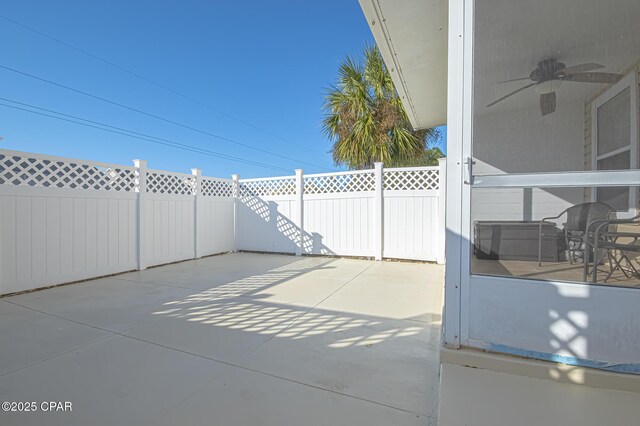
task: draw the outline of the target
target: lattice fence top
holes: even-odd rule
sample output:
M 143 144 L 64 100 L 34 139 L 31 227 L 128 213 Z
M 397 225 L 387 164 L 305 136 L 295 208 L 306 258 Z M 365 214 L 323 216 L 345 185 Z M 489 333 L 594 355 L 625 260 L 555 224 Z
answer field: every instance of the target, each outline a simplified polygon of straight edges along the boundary
M 371 191 L 375 190 L 375 175 L 371 172 L 361 172 L 357 173 L 341 174 L 318 175 L 305 177 L 304 182 L 304 194 L 324 194 L 345 192 L 350 193 L 354 192 Z
M 150 193 L 164 194 L 183 195 L 194 195 L 196 190 L 195 177 L 191 175 L 152 170 L 147 170 L 147 192 Z
M 266 179 L 243 181 L 240 182 L 240 196 L 271 196 L 292 195 L 296 193 L 296 185 L 295 178 L 279 178 L 275 179 Z
M 385 170 L 383 175 L 384 189 L 387 190 L 435 190 L 439 189 L 439 171 L 436 169 L 407 169 L 405 170 Z
M 201 195 L 206 196 L 229 197 L 233 196 L 233 185 L 231 180 L 216 179 L 203 177 L 200 182 L 199 191 Z
M 134 167 L 26 153 L 16 151 L 0 150 L 0 185 L 4 185 L 132 192 L 139 191 L 139 182 L 138 169 Z M 215 197 L 234 197 L 234 182 L 229 179 L 206 177 L 201 177 L 197 186 L 195 175 L 148 169 L 146 173 L 146 189 L 147 193 L 182 195 L 195 195 L 199 192 L 202 196 Z M 375 175 L 373 170 L 308 175 L 304 176 L 304 194 L 353 193 L 375 191 Z M 439 190 L 439 169 L 432 167 L 404 168 L 383 169 L 383 184 L 385 190 Z M 296 180 L 294 176 L 268 178 L 248 179 L 239 181 L 239 196 L 287 196 L 296 194 Z
M 18 155 L 10 155 L 0 154 L 0 184 L 22 186 L 101 190 L 132 192 L 136 190 L 136 173 L 134 168 L 122 166 L 104 166 L 72 160 L 67 161 L 55 159 L 49 159 Z

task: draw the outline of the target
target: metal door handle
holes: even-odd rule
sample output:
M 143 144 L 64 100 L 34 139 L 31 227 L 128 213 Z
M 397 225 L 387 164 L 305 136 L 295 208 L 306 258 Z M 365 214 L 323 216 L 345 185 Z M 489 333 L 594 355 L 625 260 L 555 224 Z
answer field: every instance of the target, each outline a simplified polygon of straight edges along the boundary
M 473 165 L 475 164 L 475 160 L 474 162 L 471 157 L 467 157 L 464 161 L 464 184 L 472 184 L 473 174 Z

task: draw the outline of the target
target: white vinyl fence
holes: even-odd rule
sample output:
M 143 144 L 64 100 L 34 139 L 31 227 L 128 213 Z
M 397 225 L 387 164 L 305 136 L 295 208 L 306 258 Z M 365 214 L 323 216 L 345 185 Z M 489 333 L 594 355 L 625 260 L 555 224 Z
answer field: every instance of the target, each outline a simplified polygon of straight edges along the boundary
M 135 161 L 135 167 L 4 150 L 0 150 L 0 294 L 8 293 L 90 278 L 233 250 L 234 246 L 234 198 L 232 192 L 232 180 L 202 177 L 196 168 L 191 175 L 147 169 L 145 161 Z
M 190 174 L 148 169 L 145 160 L 135 160 L 133 167 L 0 149 L 0 294 L 4 294 L 106 275 L 235 250 L 303 254 L 364 256 L 379 259 L 385 257 L 437 261 L 444 261 L 444 161 L 437 167 L 383 169 L 381 163 L 373 170 L 306 175 L 299 169 L 294 176 L 253 179 L 203 177 L 197 168 Z
M 237 249 L 284 253 L 372 257 L 377 259 L 392 258 L 444 262 L 444 180 L 446 162 L 442 160 L 439 167 L 424 167 L 384 169 L 379 162 L 373 170 L 367 170 L 304 175 L 300 169 L 292 176 L 239 180 Z

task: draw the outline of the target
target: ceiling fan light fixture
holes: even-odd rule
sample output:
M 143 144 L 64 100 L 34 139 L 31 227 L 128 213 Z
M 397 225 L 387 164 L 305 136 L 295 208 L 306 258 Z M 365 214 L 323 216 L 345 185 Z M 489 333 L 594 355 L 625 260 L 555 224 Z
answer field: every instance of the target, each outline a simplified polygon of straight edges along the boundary
M 539 62 L 537 67 L 530 73 L 529 77 L 522 77 L 498 82 L 501 83 L 530 80 L 530 82 L 524 86 L 516 89 L 494 101 L 488 104 L 487 107 L 491 107 L 521 92 L 533 87 L 540 97 L 540 110 L 543 116 L 553 113 L 556 109 L 556 92 L 561 86 L 564 81 L 569 81 L 569 84 L 580 83 L 613 84 L 619 81 L 623 78 L 622 74 L 603 72 L 592 72 L 606 67 L 596 63 L 586 63 L 568 66 L 554 58 L 550 58 Z
M 562 84 L 562 80 L 550 80 L 541 82 L 535 86 L 535 89 L 538 94 L 548 94 L 552 93 L 556 91 L 560 88 Z

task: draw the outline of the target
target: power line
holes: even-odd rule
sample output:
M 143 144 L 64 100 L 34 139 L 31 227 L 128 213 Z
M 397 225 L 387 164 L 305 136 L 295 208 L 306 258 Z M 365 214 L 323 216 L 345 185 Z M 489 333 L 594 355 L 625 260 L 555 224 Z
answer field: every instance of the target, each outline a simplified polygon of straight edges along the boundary
M 133 138 L 188 151 L 245 164 L 271 169 L 282 171 L 290 171 L 281 167 L 269 165 L 251 160 L 247 160 L 186 144 L 133 131 L 123 128 L 79 117 L 16 101 L 4 98 L 0 98 L 0 100 L 6 101 L 38 110 L 45 111 L 62 116 L 61 117 L 24 108 L 0 102 L 1 106 L 35 114 L 100 130 Z
M 310 152 L 318 154 L 318 152 L 288 139 L 280 136 L 268 130 L 241 119 L 211 106 L 190 96 L 155 81 L 138 73 L 71 44 L 31 27 L 14 20 L 5 16 L 0 15 L 0 19 L 2 19 L 55 42 L 78 52 L 135 77 L 148 83 L 210 110 L 235 121 L 262 132 L 282 141 Z
M 288 171 L 287 169 L 276 166 L 269 166 L 263 163 L 257 162 L 250 160 L 241 159 L 237 157 L 212 151 L 206 149 L 184 144 L 179 142 L 150 135 L 107 124 L 101 122 L 95 121 L 49 109 L 5 98 L 0 97 L 1 100 L 47 112 L 79 120 L 117 130 L 141 136 L 145 138 L 149 138 L 186 148 L 190 150 L 196 150 L 211 154 L 224 159 L 230 159 L 233 161 L 239 161 L 248 164 L 263 167 L 267 166 L 274 169 Z
M 246 160 L 212 151 L 175 142 L 168 143 L 162 142 L 163 139 L 152 136 L 147 137 L 139 137 L 132 134 L 110 130 L 106 128 L 96 126 L 80 122 L 30 110 L 6 104 L 0 103 L 0 106 L 3 106 L 27 112 L 60 120 L 113 133 L 158 144 L 214 157 L 225 159 L 236 162 L 246 164 L 277 170 L 288 171 L 288 169 L 261 163 L 250 160 Z M 78 119 L 91 122 L 93 121 L 80 118 Z M 113 127 L 115 126 L 103 125 L 106 127 Z M 56 114 L 67 115 L 61 113 Z M 123 129 L 126 132 L 130 131 Z
M 295 163 L 304 164 L 323 170 L 329 170 L 321 166 L 315 164 L 302 161 L 253 146 L 203 130 L 151 113 L 96 95 L 59 83 L 3 65 L 0 65 L 2 69 L 40 81 L 89 97 L 129 110 L 181 127 L 234 144 L 263 153 L 288 160 Z

